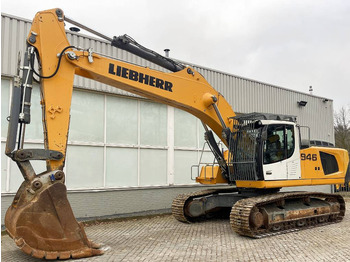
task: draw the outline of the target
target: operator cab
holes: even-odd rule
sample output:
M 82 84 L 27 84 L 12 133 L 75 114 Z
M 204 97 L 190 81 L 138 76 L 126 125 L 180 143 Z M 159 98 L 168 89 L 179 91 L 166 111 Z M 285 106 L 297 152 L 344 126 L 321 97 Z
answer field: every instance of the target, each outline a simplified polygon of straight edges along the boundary
M 238 116 L 234 118 L 236 122 L 230 146 L 229 166 L 231 166 L 232 173 L 231 177 L 235 180 L 251 180 L 249 181 L 267 180 L 299 179 L 301 175 L 298 128 L 295 122 L 295 117 L 253 113 Z

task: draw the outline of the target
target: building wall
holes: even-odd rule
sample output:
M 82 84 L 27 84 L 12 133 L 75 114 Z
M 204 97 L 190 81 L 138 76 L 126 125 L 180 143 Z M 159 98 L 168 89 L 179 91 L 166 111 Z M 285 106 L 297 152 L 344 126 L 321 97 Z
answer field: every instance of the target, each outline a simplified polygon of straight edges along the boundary
M 66 182 L 73 209 L 78 217 L 87 217 L 144 212 L 169 209 L 174 194 L 191 191 L 197 187 L 191 179 L 191 167 L 199 161 L 203 141 L 203 129 L 200 121 L 187 113 L 143 98 L 109 86 L 81 77 L 75 77 L 71 113 L 72 114 L 65 171 L 67 177 Z M 260 112 L 296 115 L 300 124 L 310 126 L 312 139 L 334 142 L 332 99 L 325 103 L 323 98 L 301 93 L 199 66 L 193 65 L 208 81 L 211 85 L 222 93 L 236 112 L 246 113 L 255 111 Z M 7 130 L 6 118 L 9 114 L 9 103 L 13 76 L 16 72 L 18 51 L 24 53 L 26 36 L 30 28 L 30 21 L 3 14 L 1 37 L 2 72 L 1 91 L 1 151 L 4 152 Z M 162 71 L 158 66 L 111 46 L 107 43 L 94 38 L 67 33 L 71 44 L 84 47 L 92 47 L 94 51 Z M 9 204 L 23 179 L 16 165 L 2 153 L 1 158 L 1 187 L 3 208 Z M 32 100 L 32 122 L 26 129 L 26 147 L 43 148 L 41 113 L 39 101 L 39 87 L 34 85 Z M 45 163 L 33 160 L 33 165 L 38 174 L 45 169 Z M 214 159 L 207 148 L 203 160 L 211 163 Z M 306 107 L 298 107 L 297 103 L 300 99 L 308 102 Z M 85 207 L 84 202 L 89 203 L 89 208 Z
M 140 98 L 129 98 L 121 96 L 75 89 L 72 100 L 70 129 L 65 170 L 66 174 L 66 182 L 68 189 L 81 190 L 93 188 L 97 189 L 178 185 L 186 185 L 194 183 L 188 171 L 198 160 L 201 155 L 201 149 L 204 142 L 203 129 L 198 120 L 185 112 Z M 32 96 L 32 113 L 31 124 L 26 126 L 26 133 L 25 148 L 44 148 L 43 141 L 39 87 L 34 85 Z M 15 193 L 22 180 L 22 177 L 15 163 L 3 156 L 2 181 L 2 192 Z M 6 118 L 9 114 L 10 91 L 12 82 L 10 79 L 2 78 L 2 150 L 5 151 L 5 146 L 7 127 Z M 46 170 L 45 161 L 32 161 L 36 173 L 40 173 Z M 208 149 L 206 156 L 209 162 L 214 159 Z M 170 154 L 173 159 L 168 159 Z

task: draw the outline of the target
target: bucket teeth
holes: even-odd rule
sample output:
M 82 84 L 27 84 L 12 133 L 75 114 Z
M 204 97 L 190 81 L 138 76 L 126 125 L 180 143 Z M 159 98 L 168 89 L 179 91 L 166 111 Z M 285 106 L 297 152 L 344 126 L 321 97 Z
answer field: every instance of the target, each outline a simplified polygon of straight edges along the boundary
M 72 258 L 82 258 L 94 256 L 98 255 L 102 255 L 104 252 L 104 250 L 95 248 L 100 245 L 95 244 L 91 247 L 86 247 L 78 250 L 62 251 L 46 251 L 35 249 L 29 246 L 22 238 L 19 239 L 15 240 L 16 245 L 25 253 L 33 257 L 41 259 L 52 260 L 58 260 L 56 259 L 64 260 Z

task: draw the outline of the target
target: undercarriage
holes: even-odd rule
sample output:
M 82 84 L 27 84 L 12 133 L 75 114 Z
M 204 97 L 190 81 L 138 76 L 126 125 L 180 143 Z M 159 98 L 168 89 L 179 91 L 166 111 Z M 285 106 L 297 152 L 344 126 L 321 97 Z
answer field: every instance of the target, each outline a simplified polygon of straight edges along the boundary
M 249 191 L 239 190 L 235 188 L 228 189 L 208 190 L 187 194 L 182 194 L 175 198 L 172 205 L 172 212 L 175 218 L 182 222 L 188 223 L 200 221 L 213 217 L 225 217 L 230 219 L 230 223 L 234 231 L 240 235 L 258 238 L 295 231 L 312 227 L 320 226 L 338 222 L 342 220 L 345 214 L 345 203 L 342 196 L 335 194 L 308 192 L 274 192 L 270 190 L 266 191 Z

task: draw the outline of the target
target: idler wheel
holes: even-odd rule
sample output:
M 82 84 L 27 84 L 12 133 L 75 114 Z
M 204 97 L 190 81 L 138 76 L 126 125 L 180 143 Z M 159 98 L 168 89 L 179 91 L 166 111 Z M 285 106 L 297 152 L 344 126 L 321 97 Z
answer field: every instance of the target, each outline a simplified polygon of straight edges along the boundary
M 264 223 L 264 217 L 262 213 L 256 208 L 254 208 L 251 213 L 250 218 L 250 224 L 254 226 L 253 227 L 257 229 L 261 227 Z

